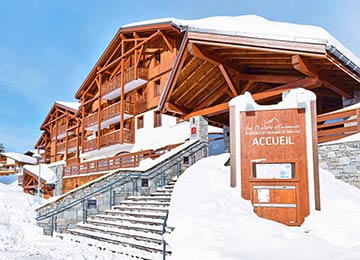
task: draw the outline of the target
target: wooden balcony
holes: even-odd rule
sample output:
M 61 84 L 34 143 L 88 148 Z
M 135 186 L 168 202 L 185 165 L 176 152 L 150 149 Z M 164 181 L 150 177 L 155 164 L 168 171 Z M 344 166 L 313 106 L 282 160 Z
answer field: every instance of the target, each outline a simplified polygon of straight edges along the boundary
M 124 80 L 125 78 L 124 87 L 124 92 L 125 94 L 132 90 L 133 90 L 142 85 L 146 83 L 148 79 L 148 68 L 138 67 L 139 68 L 131 67 L 124 71 Z M 120 96 L 121 92 L 120 90 L 122 85 L 121 82 L 121 75 L 117 75 L 117 76 L 110 80 L 106 81 L 101 85 L 101 89 L 102 97 L 108 100 L 112 100 Z
M 94 150 L 98 149 L 97 148 L 97 138 L 96 138 L 89 140 L 85 140 L 84 143 L 84 152 L 88 152 Z
M 111 132 L 101 136 L 100 139 L 101 143 L 100 144 L 101 148 L 102 148 L 117 144 L 120 144 L 120 130 L 116 130 L 116 131 Z M 84 141 L 84 152 L 88 152 L 90 151 L 97 150 L 98 149 L 97 142 L 98 138 L 94 138 L 96 139 L 88 140 Z M 134 143 L 135 139 L 135 134 L 134 130 L 124 129 L 124 143 L 128 143 L 130 144 Z
M 121 75 L 118 75 L 111 80 L 105 81 L 101 86 L 101 91 L 102 95 L 106 97 L 109 94 L 117 89 L 120 89 L 121 87 Z
M 66 142 L 61 142 L 63 143 L 58 143 L 57 146 L 57 153 L 65 153 L 66 147 Z
M 85 129 L 97 125 L 98 119 L 97 112 L 95 112 L 85 117 L 84 122 Z
M 176 147 L 182 143 L 178 143 L 180 144 L 176 144 L 163 147 L 156 150 L 147 150 L 115 156 L 113 157 L 97 160 L 87 162 L 79 163 L 68 165 L 64 168 L 64 176 L 75 176 L 81 174 L 86 174 L 98 172 L 108 171 L 121 168 L 138 167 L 141 161 L 145 159 L 150 158 L 154 159 Z
M 121 101 L 104 108 L 101 112 L 101 129 L 105 128 L 112 124 L 119 122 L 120 122 Z M 98 112 L 96 112 L 91 114 L 85 118 L 85 129 L 92 130 L 97 130 L 98 118 Z M 131 117 L 134 113 L 134 106 L 131 102 L 125 101 L 125 117 L 123 118 L 127 119 Z
M 76 150 L 78 142 L 77 143 L 78 139 L 76 138 L 76 137 L 69 140 L 68 141 L 68 150 L 74 150 L 74 149 Z
M 148 80 L 148 68 L 141 67 L 135 68 L 135 66 L 134 66 L 125 70 L 124 74 L 125 80 L 125 85 L 135 80 L 139 79 Z
M 64 138 L 66 135 L 67 126 L 65 123 L 64 125 L 58 126 L 52 129 L 52 132 L 51 134 L 52 136 L 53 141 L 55 138 L 60 139 Z
M 342 109 L 328 113 L 319 115 L 317 117 L 318 141 L 320 143 L 336 140 L 356 133 L 360 132 L 360 108 L 355 106 L 350 106 L 350 107 Z

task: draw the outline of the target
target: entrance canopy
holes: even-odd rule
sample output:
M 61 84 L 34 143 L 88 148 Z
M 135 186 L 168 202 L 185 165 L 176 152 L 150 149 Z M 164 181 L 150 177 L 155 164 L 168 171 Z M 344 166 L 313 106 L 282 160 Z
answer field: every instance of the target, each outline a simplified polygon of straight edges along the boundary
M 299 87 L 311 90 L 317 94 L 317 109 L 319 114 L 342 108 L 342 98 L 352 98 L 354 89 L 360 89 L 360 76 L 359 59 L 343 46 L 324 30 L 318 27 L 274 22 L 255 16 L 242 16 L 240 17 L 214 17 L 200 20 L 188 26 L 174 67 L 159 106 L 163 112 L 187 119 L 197 115 L 203 115 L 209 117 L 209 123 L 216 125 L 228 124 L 228 101 L 234 97 L 243 94 L 247 91 L 253 94 L 254 100 L 260 104 L 266 104 L 275 103 L 281 100 L 281 94 L 285 91 Z

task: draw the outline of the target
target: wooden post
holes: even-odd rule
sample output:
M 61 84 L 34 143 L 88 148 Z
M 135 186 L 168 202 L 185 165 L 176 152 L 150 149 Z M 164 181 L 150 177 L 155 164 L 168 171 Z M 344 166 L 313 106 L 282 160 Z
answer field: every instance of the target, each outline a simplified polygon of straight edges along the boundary
M 124 94 L 125 78 L 124 73 L 124 58 L 122 58 L 121 61 L 121 97 L 120 118 L 120 144 L 123 144 L 124 142 L 124 111 L 125 107 Z M 122 46 L 122 56 L 124 52 L 124 43 Z
M 79 122 L 77 123 L 78 125 L 76 128 L 76 163 L 79 163 L 80 162 L 79 158 L 80 156 L 79 141 L 79 136 L 80 134 L 79 129 L 80 127 Z
M 84 147 L 85 130 L 85 128 L 84 130 L 85 124 L 85 114 L 84 99 L 83 101 L 84 95 L 81 99 L 81 106 L 82 114 L 81 118 L 82 122 L 81 127 L 81 146 L 82 152 L 83 154 L 85 150 Z
M 311 113 L 312 133 L 313 153 L 313 159 L 314 183 L 315 203 L 315 209 L 317 210 L 321 210 L 320 195 L 320 186 L 319 173 L 318 152 L 318 147 L 317 126 L 317 118 L 316 105 L 317 107 L 316 101 L 311 101 L 310 103 L 311 109 Z
M 100 150 L 101 146 L 101 95 L 102 97 L 101 88 L 101 82 L 102 78 L 101 74 L 102 73 L 98 74 L 98 78 L 97 83 L 99 93 L 98 102 L 99 102 L 98 105 L 98 128 L 97 145 L 97 149 Z

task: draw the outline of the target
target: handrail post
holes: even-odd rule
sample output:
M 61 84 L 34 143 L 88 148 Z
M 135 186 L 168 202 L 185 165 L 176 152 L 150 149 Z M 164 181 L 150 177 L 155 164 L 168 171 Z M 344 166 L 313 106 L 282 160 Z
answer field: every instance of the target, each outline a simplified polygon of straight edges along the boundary
M 51 215 L 51 224 L 50 233 L 51 237 L 53 237 L 54 225 L 54 215 L 55 214 Z
M 83 211 L 82 218 L 83 218 L 82 221 L 84 225 L 87 219 L 87 215 L 86 202 L 87 200 L 84 199 L 83 202 Z
M 132 194 L 134 197 L 135 192 L 135 188 L 134 177 L 131 177 L 132 185 Z
M 111 185 L 110 187 L 109 194 L 110 192 L 109 197 L 109 208 L 111 211 L 113 204 L 113 188 Z
M 162 235 L 163 251 L 163 260 L 166 260 L 166 242 L 164 236 L 166 232 L 167 221 L 169 213 L 169 210 L 167 210 L 162 227 Z
M 177 161 L 176 167 L 177 165 L 176 169 L 176 173 L 177 179 L 179 177 L 180 173 L 180 162 L 178 158 Z

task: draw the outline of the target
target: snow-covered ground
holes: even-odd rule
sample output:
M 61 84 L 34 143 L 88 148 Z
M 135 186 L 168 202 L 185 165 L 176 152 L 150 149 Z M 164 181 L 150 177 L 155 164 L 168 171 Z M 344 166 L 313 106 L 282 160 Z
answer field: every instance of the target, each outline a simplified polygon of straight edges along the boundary
M 321 195 L 322 211 L 309 216 L 301 227 L 290 227 L 257 217 L 253 212 L 250 202 L 242 199 L 239 190 L 229 187 L 230 167 L 225 167 L 224 162 L 229 158 L 228 153 L 201 160 L 180 177 L 175 187 L 170 208 L 168 224 L 176 228 L 167 238 L 173 249 L 172 260 L 195 259 L 217 260 L 262 259 L 317 259 L 360 259 L 360 190 L 354 187 L 335 179 L 332 173 L 321 170 Z
M 64 241 L 58 238 L 52 238 L 42 235 L 42 229 L 36 226 L 35 215 L 34 209 L 40 206 L 45 200 L 23 193 L 21 189 L 17 185 L 17 175 L 0 177 L 0 260 L 6 259 L 11 260 L 15 259 L 19 260 L 28 259 L 26 260 L 77 259 L 101 259 L 105 260 L 110 259 L 121 259 L 118 254 L 114 254 L 106 251 L 101 251 L 94 247 L 90 247 L 84 244 L 80 244 L 68 241 Z
M 179 179 L 175 187 L 170 208 L 168 224 L 177 228 L 166 238 L 172 246 L 173 254 L 170 260 L 200 260 L 279 259 L 317 259 L 360 259 L 360 190 L 335 179 L 331 173 L 321 170 L 321 196 L 322 210 L 308 217 L 302 227 L 288 227 L 256 216 L 253 212 L 250 202 L 242 199 L 239 190 L 229 187 L 229 174 L 230 168 L 223 165 L 228 158 L 228 153 L 203 159 L 188 169 Z M 0 177 L 0 259 L 124 259 L 120 255 L 105 251 L 101 251 L 96 248 L 59 239 L 42 236 L 41 231 L 35 224 L 33 209 L 45 201 L 25 194 L 16 186 L 15 177 Z

